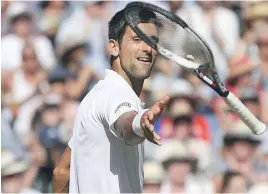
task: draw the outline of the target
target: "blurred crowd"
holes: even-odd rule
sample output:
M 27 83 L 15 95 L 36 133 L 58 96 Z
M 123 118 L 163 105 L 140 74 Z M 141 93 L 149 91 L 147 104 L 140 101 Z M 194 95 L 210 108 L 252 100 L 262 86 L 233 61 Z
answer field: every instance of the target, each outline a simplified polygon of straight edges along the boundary
M 105 69 L 110 69 L 110 57 L 106 48 L 108 37 L 108 23 L 112 16 L 126 5 L 129 1 L 89 1 L 85 2 L 65 1 L 34 1 L 30 2 L 12 1 L 1 1 L 1 171 L 2 193 L 51 193 L 53 169 L 58 162 L 72 134 L 73 123 L 79 103 L 96 82 L 104 77 Z M 140 97 L 148 107 L 165 95 L 171 98 L 163 115 L 156 123 L 156 129 L 162 140 L 161 148 L 145 141 L 144 192 L 159 193 L 268 193 L 268 133 L 258 136 L 254 135 L 238 118 L 212 89 L 203 84 L 199 79 L 163 58 L 158 58 L 151 77 L 147 79 Z M 232 92 L 236 94 L 242 101 L 259 119 L 268 125 L 268 1 L 223 1 L 154 1 L 153 3 L 180 16 L 199 34 L 206 40 L 214 53 L 215 61 L 220 77 Z

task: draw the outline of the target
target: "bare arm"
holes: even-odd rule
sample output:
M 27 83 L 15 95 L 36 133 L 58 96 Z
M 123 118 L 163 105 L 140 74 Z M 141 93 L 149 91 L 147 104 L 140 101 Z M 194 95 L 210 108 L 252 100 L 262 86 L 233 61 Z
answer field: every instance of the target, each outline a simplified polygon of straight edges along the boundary
M 160 137 L 154 132 L 154 124 L 157 119 L 161 114 L 163 111 L 165 105 L 168 101 L 169 99 L 168 97 L 164 97 L 163 99 L 159 101 L 155 104 L 148 110 L 144 112 L 139 122 L 140 129 L 144 137 L 142 137 L 138 135 L 134 132 L 132 127 L 133 121 L 138 114 L 137 112 L 133 111 L 125 113 L 118 118 L 114 124 L 114 127 L 117 132 L 120 136 L 127 144 L 134 145 L 141 143 L 145 138 L 149 141 L 155 144 L 160 145 L 161 145 L 160 141 Z
M 124 114 L 120 116 L 114 124 L 114 127 L 115 129 L 123 140 L 124 140 L 126 144 L 135 145 L 140 143 L 144 141 L 146 139 L 143 137 L 141 137 L 135 134 L 132 128 L 132 124 L 134 119 L 137 114 L 137 112 L 133 111 L 125 113 Z
M 61 158 L 59 163 L 56 167 L 53 172 L 53 193 L 67 193 L 69 192 L 69 188 L 70 170 L 71 150 L 67 145 L 67 147 Z

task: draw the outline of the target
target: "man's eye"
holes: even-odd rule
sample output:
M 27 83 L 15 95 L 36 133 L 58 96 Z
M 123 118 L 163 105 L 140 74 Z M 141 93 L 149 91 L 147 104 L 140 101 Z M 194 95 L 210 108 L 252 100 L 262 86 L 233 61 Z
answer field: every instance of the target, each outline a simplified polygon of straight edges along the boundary
M 140 42 L 142 40 L 138 37 L 135 37 L 134 40 L 136 42 Z

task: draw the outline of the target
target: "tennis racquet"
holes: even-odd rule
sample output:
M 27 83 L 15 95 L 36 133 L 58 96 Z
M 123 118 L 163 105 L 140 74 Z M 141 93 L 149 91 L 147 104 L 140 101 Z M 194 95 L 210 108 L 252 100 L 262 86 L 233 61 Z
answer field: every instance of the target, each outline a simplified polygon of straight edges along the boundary
M 179 17 L 163 9 L 149 3 L 137 2 L 132 2 L 127 5 L 125 9 L 124 15 L 126 22 L 139 37 L 164 57 L 176 63 L 188 71 L 193 73 L 206 84 L 218 93 L 225 101 L 229 106 L 252 131 L 254 134 L 261 135 L 266 129 L 266 125 L 257 119 L 248 109 L 233 93 L 228 90 L 222 82 L 218 74 L 215 66 L 213 54 L 210 48 L 206 42 Z M 148 22 L 148 18 L 150 18 L 150 23 L 154 23 L 156 25 L 158 32 L 158 38 L 153 37 L 147 32 L 151 31 L 142 26 L 139 25 L 143 20 Z

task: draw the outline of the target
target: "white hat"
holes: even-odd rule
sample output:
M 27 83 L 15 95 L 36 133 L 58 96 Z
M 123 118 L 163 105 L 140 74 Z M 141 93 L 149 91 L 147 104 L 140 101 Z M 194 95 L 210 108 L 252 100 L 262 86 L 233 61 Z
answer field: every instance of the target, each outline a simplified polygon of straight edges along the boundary
M 199 169 L 204 170 L 208 168 L 211 163 L 212 158 L 211 157 L 211 149 L 209 144 L 208 144 L 204 141 L 199 140 L 194 138 L 192 138 L 188 140 L 186 144 L 189 150 L 190 154 L 194 156 L 198 161 L 198 165 L 197 163 Z
M 87 43 L 88 41 L 89 32 L 88 25 L 83 23 L 83 20 L 79 21 L 72 19 L 73 20 L 66 21 L 60 28 L 56 36 L 56 47 L 58 55 L 62 57 L 67 51 L 77 46 L 82 45 Z M 71 30 L 70 27 L 70 26 L 72 26 Z
M 190 159 L 190 155 L 188 150 L 185 145 L 180 142 L 181 141 L 173 140 L 166 140 L 168 141 L 164 141 L 162 146 L 158 148 L 157 153 L 158 153 L 157 160 L 160 162 L 166 162 L 173 159 Z
M 146 161 L 144 165 L 144 183 L 152 183 L 156 184 L 159 183 L 159 184 L 163 181 L 164 177 L 164 170 L 162 166 L 159 162 L 153 161 Z
M 192 96 L 194 92 L 193 86 L 187 81 L 183 79 L 178 79 L 174 80 L 170 86 L 170 88 L 169 92 L 171 97 L 176 96 Z
M 2 158 L 2 162 L 4 161 L 4 165 L 3 163 L 1 163 L 1 176 L 5 176 L 17 174 L 24 172 L 28 169 L 29 166 L 28 163 L 23 160 L 16 160 L 14 155 L 10 152 L 1 152 Z
M 238 120 L 238 121 L 234 123 L 232 130 L 228 131 L 225 136 L 234 136 L 238 137 L 247 138 L 257 141 L 261 141 L 261 139 L 257 137 L 257 136 L 252 133 L 252 132 L 246 124 L 240 120 Z
M 15 157 L 14 154 L 10 153 L 12 152 L 6 151 L 1 151 L 1 172 L 2 170 L 3 169 L 7 167 L 5 166 L 8 166 L 14 159 L 15 161 Z
M 60 105 L 62 103 L 63 99 L 62 95 L 55 93 L 51 93 L 47 95 L 44 97 L 44 104 L 51 105 Z
M 9 18 L 10 19 L 15 17 L 21 14 L 25 13 L 29 13 L 29 14 L 31 13 L 26 3 L 22 2 L 14 2 L 10 4 L 7 9 L 7 18 Z

